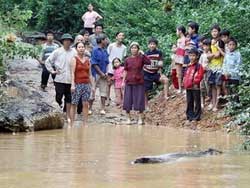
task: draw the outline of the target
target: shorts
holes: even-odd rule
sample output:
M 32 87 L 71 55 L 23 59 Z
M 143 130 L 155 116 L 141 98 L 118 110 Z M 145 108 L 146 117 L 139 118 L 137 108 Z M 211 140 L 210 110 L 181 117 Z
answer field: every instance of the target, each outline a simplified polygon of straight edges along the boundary
M 89 100 L 91 93 L 91 88 L 90 84 L 76 84 L 75 88 L 75 92 L 74 92 L 70 95 L 72 95 L 71 103 L 75 105 L 79 105 L 78 104 L 80 100 L 83 102 L 87 102 Z
M 101 97 L 107 97 L 108 85 L 108 80 L 103 78 L 98 75 L 96 75 L 96 88 L 99 88 L 99 92 Z
M 226 86 L 238 86 L 240 83 L 240 81 L 235 79 L 227 79 L 226 82 Z
M 144 72 L 144 82 L 145 90 L 148 91 L 152 90 L 153 88 L 153 83 L 156 83 L 158 86 L 160 83 L 160 74 L 158 73 L 149 73 L 145 71 Z
M 178 55 L 175 54 L 174 57 L 174 62 L 177 64 L 182 64 L 180 65 L 184 64 L 184 56 Z
M 209 70 L 207 74 L 208 74 L 208 83 L 211 85 L 217 86 L 221 86 L 222 84 L 222 74 L 221 72 Z
M 71 103 L 71 84 L 70 84 L 55 82 L 54 85 L 55 83 L 56 98 L 56 102 L 60 105 L 62 105 L 63 101 L 62 103 L 62 99 L 64 96 L 64 102 L 67 103 Z

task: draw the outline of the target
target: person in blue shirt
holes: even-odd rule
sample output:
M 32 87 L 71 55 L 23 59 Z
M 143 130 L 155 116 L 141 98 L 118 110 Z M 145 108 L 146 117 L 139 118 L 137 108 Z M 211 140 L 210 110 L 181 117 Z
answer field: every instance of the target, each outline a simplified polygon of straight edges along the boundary
M 226 86 L 235 85 L 239 85 L 240 79 L 240 67 L 242 63 L 242 60 L 240 52 L 236 50 L 237 48 L 237 40 L 231 37 L 228 41 L 228 50 L 225 54 L 222 68 L 223 76 L 224 77 L 223 81 L 223 85 L 227 88 Z M 226 89 L 225 94 L 225 95 L 232 94 L 234 93 L 229 93 L 228 89 Z
M 198 50 L 199 46 L 199 37 L 198 33 L 199 29 L 199 24 L 195 22 L 190 22 L 188 25 L 188 34 L 190 35 L 191 39 L 191 40 L 195 45 L 195 46 Z
M 186 35 L 186 52 L 184 58 L 183 71 L 183 75 L 185 74 L 187 67 L 190 61 L 188 55 L 188 51 L 192 48 L 197 47 L 195 48 L 199 49 L 199 40 L 200 38 L 198 34 L 199 30 L 199 24 L 195 22 L 192 21 L 188 23 L 188 31 Z
M 93 50 L 91 55 L 92 73 L 92 74 L 95 79 L 95 87 L 100 89 L 99 90 L 101 98 L 101 109 L 100 113 L 101 115 L 105 115 L 106 114 L 105 109 L 105 101 L 107 97 L 107 92 L 108 82 L 107 78 L 108 78 L 107 70 L 107 66 L 109 63 L 108 54 L 106 48 L 108 43 L 107 36 L 103 34 L 100 34 L 96 39 L 97 45 Z M 96 92 L 93 92 L 91 97 L 89 110 L 89 114 L 92 114 L 92 106 L 94 101 L 95 93 Z

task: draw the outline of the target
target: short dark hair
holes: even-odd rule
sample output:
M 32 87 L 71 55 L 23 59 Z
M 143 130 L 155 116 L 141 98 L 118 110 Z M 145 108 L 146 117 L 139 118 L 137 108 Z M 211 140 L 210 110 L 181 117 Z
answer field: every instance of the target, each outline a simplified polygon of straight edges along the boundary
M 116 69 L 114 65 L 115 60 L 117 60 L 121 63 L 122 63 L 120 59 L 120 58 L 117 57 L 113 59 L 112 62 L 113 69 Z
M 52 30 L 48 30 L 47 32 L 46 30 L 46 35 L 50 34 L 54 35 L 54 32 Z
M 220 32 L 220 36 L 225 35 L 223 36 L 228 36 L 229 38 L 230 34 L 230 31 L 226 29 L 224 29 Z
M 221 30 L 221 29 L 219 25 L 217 24 L 216 24 L 212 26 L 210 30 L 213 31 L 211 30 L 216 29 L 219 33 Z
M 188 23 L 188 27 L 193 28 L 191 29 L 195 30 L 196 35 L 197 34 L 199 30 L 199 24 L 195 22 L 192 21 Z
M 108 37 L 104 34 L 100 34 L 96 39 L 97 44 L 99 44 Z
M 202 35 L 203 36 L 199 36 L 198 39 L 199 42 L 203 42 L 206 38 L 206 37 Z
M 204 39 L 202 43 L 204 45 L 211 46 L 211 40 L 209 39 Z
M 186 30 L 186 28 L 182 25 L 180 26 L 179 27 L 178 25 L 177 30 L 181 31 L 185 36 Z
M 198 56 L 200 55 L 200 54 L 199 50 L 195 47 L 193 48 L 191 48 L 188 52 L 188 54 L 194 54 Z
M 236 45 L 237 47 L 238 43 L 237 41 L 234 37 L 230 37 L 228 42 L 234 42 Z
M 89 34 L 89 31 L 85 30 L 87 29 L 84 29 L 80 30 L 79 34 L 83 36 L 83 35 L 88 34 Z
M 119 32 L 116 32 L 115 36 L 117 37 L 120 33 L 124 33 L 121 31 L 117 31 Z
M 100 27 L 102 27 L 102 30 L 104 28 L 103 24 L 99 23 L 96 23 L 95 26 L 95 28 Z
M 152 37 L 148 40 L 148 44 L 153 43 L 157 44 L 155 45 L 158 46 L 158 40 L 156 38 Z

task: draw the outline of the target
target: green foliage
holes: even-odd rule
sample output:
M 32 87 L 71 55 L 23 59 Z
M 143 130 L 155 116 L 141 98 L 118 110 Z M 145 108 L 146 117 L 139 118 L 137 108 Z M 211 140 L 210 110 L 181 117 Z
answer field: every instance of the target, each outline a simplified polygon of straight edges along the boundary
M 95 4 L 95 1 L 91 1 L 65 0 L 41 0 L 40 3 L 40 8 L 36 15 L 33 16 L 36 17 L 37 23 L 38 24 L 34 27 L 37 29 L 45 31 L 45 30 L 52 29 L 56 31 L 65 32 L 76 33 L 83 29 L 83 22 L 81 18 L 84 13 L 86 12 L 88 3 L 92 3 Z
M 18 31 L 22 30 L 22 29 L 27 27 L 27 21 L 31 18 L 32 14 L 32 11 L 28 10 L 20 10 L 18 6 L 15 6 L 13 10 L 9 11 L 6 11 L 0 15 L 0 17 L 1 33 L 6 32 L 12 32 L 18 30 Z
M 0 11 L 1 18 L 0 21 L 0 54 L 0 76 L 3 75 L 7 67 L 6 63 L 8 59 L 12 59 L 16 57 L 20 57 L 22 58 L 30 56 L 31 57 L 36 57 L 39 53 L 39 49 L 32 46 L 28 44 L 25 44 L 20 42 L 16 42 L 16 37 L 14 33 L 15 32 L 20 31 L 25 28 L 27 27 L 27 21 L 31 18 L 32 12 L 32 11 L 27 10 L 27 11 L 19 9 L 16 5 L 12 10 L 4 11 Z

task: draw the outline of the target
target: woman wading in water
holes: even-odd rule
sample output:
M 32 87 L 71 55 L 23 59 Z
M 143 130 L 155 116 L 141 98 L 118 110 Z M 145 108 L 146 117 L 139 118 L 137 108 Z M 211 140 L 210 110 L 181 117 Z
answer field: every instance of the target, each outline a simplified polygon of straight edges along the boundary
M 91 71 L 91 66 L 88 55 L 86 57 L 85 51 L 85 47 L 83 42 L 77 42 L 75 46 L 77 53 L 77 55 L 72 59 L 71 68 L 72 80 L 71 87 L 72 99 L 72 103 L 70 112 L 71 120 L 71 126 L 73 126 L 75 118 L 76 108 L 80 100 L 81 99 L 83 106 L 83 125 L 86 125 L 88 117 L 88 102 L 90 97 L 91 91 L 91 89 L 93 85 L 93 81 Z

